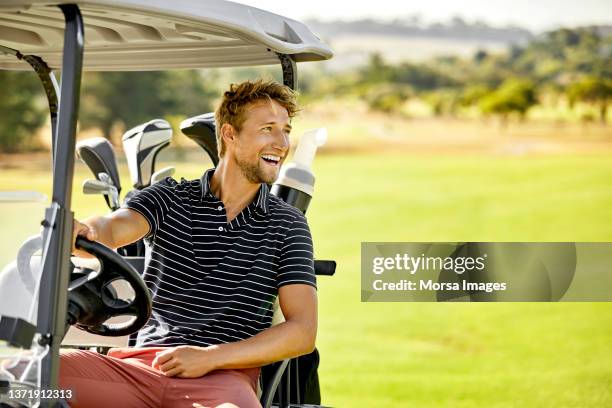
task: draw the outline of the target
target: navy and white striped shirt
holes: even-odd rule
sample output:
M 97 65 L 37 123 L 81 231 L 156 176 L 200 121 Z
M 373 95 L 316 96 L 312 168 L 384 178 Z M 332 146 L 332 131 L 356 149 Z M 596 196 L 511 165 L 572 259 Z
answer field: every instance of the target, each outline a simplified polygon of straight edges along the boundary
M 210 169 L 198 180 L 178 182 L 170 178 L 144 189 L 128 201 L 124 206 L 143 214 L 151 228 L 147 236 L 152 244 L 151 258 L 143 277 L 153 296 L 153 316 L 130 344 L 138 346 L 176 346 L 185 344 L 203 346 L 236 341 L 248 338 L 269 327 L 272 320 L 273 306 L 279 287 L 289 284 L 307 284 L 316 287 L 311 236 L 305 217 L 300 211 L 270 193 L 268 185 L 262 184 L 254 200 L 228 224 L 224 204 L 211 193 L 209 181 L 215 169 Z

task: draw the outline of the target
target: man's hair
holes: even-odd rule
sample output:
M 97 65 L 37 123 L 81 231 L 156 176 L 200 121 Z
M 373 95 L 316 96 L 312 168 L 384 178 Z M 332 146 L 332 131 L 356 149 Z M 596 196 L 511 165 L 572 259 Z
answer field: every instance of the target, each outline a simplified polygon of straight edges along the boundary
M 215 113 L 216 127 L 216 135 L 219 157 L 223 157 L 225 153 L 225 145 L 221 136 L 221 129 L 224 124 L 227 123 L 233 126 L 237 132 L 241 131 L 246 118 L 245 114 L 247 110 L 252 104 L 267 100 L 270 101 L 274 100 L 287 110 L 289 118 L 293 118 L 297 113 L 299 109 L 297 102 L 297 93 L 287 86 L 283 85 L 271 80 L 265 81 L 260 79 L 254 82 L 248 80 L 238 84 L 231 84 L 229 90 L 224 93 L 223 98 Z

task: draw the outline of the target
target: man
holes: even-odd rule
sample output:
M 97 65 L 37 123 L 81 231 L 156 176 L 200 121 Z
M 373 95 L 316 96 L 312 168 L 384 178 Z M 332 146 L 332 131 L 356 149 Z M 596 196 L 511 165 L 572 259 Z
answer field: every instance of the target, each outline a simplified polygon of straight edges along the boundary
M 89 218 L 75 224 L 75 233 L 116 249 L 147 236 L 152 241 L 152 256 L 143 277 L 152 294 L 154 315 L 137 336 L 134 348 L 114 349 L 106 356 L 84 351 L 66 351 L 61 354 L 60 381 L 62 387 L 74 390 L 73 406 L 136 407 L 152 406 L 193 407 L 260 407 L 255 390 L 260 367 L 272 362 L 308 353 L 314 349 L 317 324 L 317 301 L 310 232 L 303 214 L 269 193 L 268 184 L 275 181 L 289 150 L 290 119 L 297 113 L 296 95 L 288 87 L 272 82 L 247 82 L 230 86 L 216 112 L 217 136 L 220 160 L 217 167 L 209 170 L 198 180 L 177 182 L 169 178 L 140 192 L 122 208 L 106 216 Z M 277 295 L 286 322 L 271 327 L 272 305 Z

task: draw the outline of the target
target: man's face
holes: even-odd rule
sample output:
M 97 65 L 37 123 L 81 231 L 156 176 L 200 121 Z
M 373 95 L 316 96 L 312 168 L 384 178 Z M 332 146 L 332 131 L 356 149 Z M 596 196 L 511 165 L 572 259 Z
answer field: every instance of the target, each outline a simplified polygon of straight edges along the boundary
M 244 175 L 250 182 L 271 184 L 278 178 L 280 167 L 286 158 L 289 148 L 289 134 L 291 130 L 290 120 L 287 110 L 275 100 L 269 101 L 265 100 L 256 102 L 247 108 L 245 121 L 232 146 L 228 151 Z

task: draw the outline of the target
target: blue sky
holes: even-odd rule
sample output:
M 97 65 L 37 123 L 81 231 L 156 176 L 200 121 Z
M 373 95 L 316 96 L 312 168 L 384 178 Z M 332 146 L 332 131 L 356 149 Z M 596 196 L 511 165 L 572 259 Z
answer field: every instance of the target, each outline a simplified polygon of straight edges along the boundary
M 582 0 L 578 1 L 558 0 L 488 0 L 433 0 L 409 2 L 394 0 L 355 1 L 306 0 L 233 0 L 239 3 L 247 4 L 297 19 L 312 17 L 326 20 L 339 18 L 348 19 L 356 19 L 364 17 L 372 17 L 387 19 L 417 15 L 425 22 L 446 21 L 456 15 L 470 22 L 480 20 L 495 25 L 505 25 L 510 24 L 519 25 L 537 31 L 541 31 L 562 26 L 570 26 L 590 24 L 612 24 L 612 0 Z

